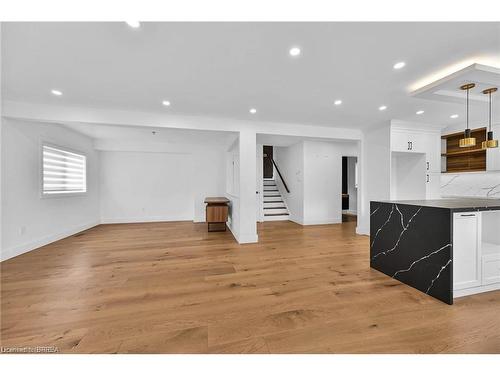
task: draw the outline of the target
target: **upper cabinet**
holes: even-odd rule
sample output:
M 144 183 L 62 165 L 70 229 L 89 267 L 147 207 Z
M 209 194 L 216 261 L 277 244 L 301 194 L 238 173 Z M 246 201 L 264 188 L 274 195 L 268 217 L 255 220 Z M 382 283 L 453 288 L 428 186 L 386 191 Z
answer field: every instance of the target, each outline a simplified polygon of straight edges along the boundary
M 392 154 L 391 163 L 391 188 L 390 195 L 391 199 L 436 199 L 440 198 L 439 188 L 440 184 L 441 158 L 441 147 L 440 128 L 433 127 L 428 125 L 416 123 L 410 123 L 396 120 L 392 120 L 390 127 L 390 146 Z
M 421 153 L 425 152 L 425 141 L 421 133 L 395 128 L 397 129 L 391 129 L 391 147 L 392 151 L 403 152 L 414 152 Z
M 440 152 L 441 148 L 440 131 L 438 128 L 433 128 L 425 125 L 393 121 L 391 124 L 391 129 L 390 133 L 391 139 L 391 151 L 398 152 L 405 152 L 425 154 L 425 171 L 431 173 L 437 173 L 441 171 L 441 159 Z
M 498 148 L 488 148 L 486 151 L 486 170 L 489 171 L 499 171 L 500 169 L 500 147 Z M 493 133 L 497 140 L 500 135 L 500 125 L 495 125 L 497 126 L 492 126 Z

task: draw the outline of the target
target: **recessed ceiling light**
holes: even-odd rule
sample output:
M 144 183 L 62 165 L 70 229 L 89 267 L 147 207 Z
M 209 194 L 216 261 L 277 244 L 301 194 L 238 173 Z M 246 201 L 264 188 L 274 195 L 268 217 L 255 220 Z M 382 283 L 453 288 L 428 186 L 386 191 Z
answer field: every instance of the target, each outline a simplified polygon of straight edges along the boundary
M 53 90 L 52 88 L 51 93 L 56 96 L 60 96 L 63 95 L 62 91 L 54 89 Z
M 424 113 L 424 110 L 420 110 L 415 113 L 418 115 L 420 115 Z
M 126 21 L 126 22 L 130 27 L 135 28 L 139 28 L 140 26 L 140 22 L 138 21 Z
M 458 114 L 454 114 L 450 116 L 450 118 L 455 119 L 459 117 L 459 115 Z
M 163 100 L 162 103 L 162 105 L 166 106 L 170 106 L 171 105 L 170 101 L 166 100 Z
M 392 68 L 396 69 L 400 69 L 404 67 L 406 65 L 405 62 L 398 62 L 392 66 L 394 67 Z
M 335 100 L 334 103 L 335 105 L 339 105 L 342 104 L 342 100 L 338 99 L 340 100 Z
M 256 112 L 258 111 L 254 108 L 252 108 L 248 111 L 252 114 L 258 113 Z
M 387 106 L 383 105 L 384 106 L 380 106 L 379 109 L 381 111 L 383 111 L 387 109 Z
M 289 54 L 294 57 L 299 56 L 301 53 L 301 49 L 298 47 L 293 47 L 289 50 Z

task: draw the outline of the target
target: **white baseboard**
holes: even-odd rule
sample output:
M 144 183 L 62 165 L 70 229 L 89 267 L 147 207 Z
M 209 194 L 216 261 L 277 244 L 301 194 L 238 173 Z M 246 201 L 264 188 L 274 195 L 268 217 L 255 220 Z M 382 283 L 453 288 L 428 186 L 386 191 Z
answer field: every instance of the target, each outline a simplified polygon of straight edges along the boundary
M 337 224 L 342 223 L 342 221 L 341 217 L 323 219 L 315 220 L 316 219 L 310 220 L 303 220 L 294 216 L 290 216 L 289 220 L 303 226 L 314 225 L 318 225 Z
M 495 283 L 493 284 L 485 285 L 477 287 L 464 289 L 455 291 L 453 291 L 453 298 L 457 298 L 475 294 L 498 290 L 500 289 L 500 283 Z
M 137 217 L 110 217 L 102 218 L 101 221 L 102 224 L 113 224 L 134 223 L 159 222 L 176 221 L 194 221 L 192 216 L 139 216 Z
M 368 228 L 361 226 L 357 226 L 356 229 L 356 234 L 363 235 L 368 235 L 369 237 L 370 233 L 369 228 Z
M 235 239 L 239 244 L 252 243 L 257 243 L 258 241 L 258 236 L 257 234 L 253 235 L 242 235 L 240 236 L 238 232 L 232 226 L 230 222 L 229 223 L 228 221 L 227 226 Z
M 318 219 L 312 219 L 304 220 L 302 223 L 302 225 L 318 225 L 333 224 L 337 224 L 342 223 L 342 221 L 341 217 L 334 217 L 336 218 Z
M 96 226 L 101 223 L 98 221 L 92 221 L 92 222 L 81 225 L 76 226 L 61 232 L 48 235 L 21 245 L 15 246 L 10 248 L 2 249 L 1 256 L 1 261 L 3 261 L 25 253 L 36 249 L 62 239 L 73 235 L 77 233 L 91 228 Z
M 248 235 L 239 235 L 237 239 L 238 243 L 241 244 L 254 243 L 258 243 L 258 236 L 257 234 L 253 235 L 252 234 Z
M 238 242 L 238 234 L 236 230 L 233 226 L 233 224 L 231 220 L 229 220 L 226 224 L 227 228 L 229 229 L 233 236 L 236 241 Z

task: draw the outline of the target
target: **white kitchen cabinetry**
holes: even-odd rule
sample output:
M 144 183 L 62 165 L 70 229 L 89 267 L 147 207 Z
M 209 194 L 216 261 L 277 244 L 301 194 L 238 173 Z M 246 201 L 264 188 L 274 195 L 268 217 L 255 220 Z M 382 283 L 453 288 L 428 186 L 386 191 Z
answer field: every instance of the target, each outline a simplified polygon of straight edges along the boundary
M 441 140 L 439 134 L 430 134 L 428 133 L 424 135 L 424 139 L 426 158 L 426 173 L 441 173 Z
M 486 170 L 489 171 L 499 171 L 500 169 L 500 147 L 496 148 L 491 148 L 487 149 L 486 160 Z M 500 125 L 499 125 L 491 127 L 494 133 L 493 134 L 497 140 L 500 135 Z
M 391 190 L 390 195 L 391 199 L 440 199 L 441 150 L 441 139 L 440 130 L 426 125 L 393 120 L 390 127 L 391 166 Z M 406 167 L 407 173 L 400 167 L 404 164 L 409 166 Z M 424 162 L 420 164 L 419 154 L 423 158 Z M 414 158 L 410 157 L 411 154 L 415 154 Z M 412 178 L 408 178 L 411 172 Z M 411 165 L 408 165 L 411 160 Z
M 426 199 L 439 199 L 441 198 L 440 193 L 440 186 L 441 174 L 439 173 L 426 173 Z
M 482 285 L 488 285 L 498 283 L 500 283 L 500 253 L 493 253 L 489 254 L 483 255 L 482 262 Z
M 453 290 L 459 290 L 481 286 L 482 282 L 481 226 L 481 213 L 477 212 L 462 212 L 453 214 Z
M 418 132 L 409 131 L 404 129 L 392 129 L 391 134 L 391 150 L 398 152 L 408 152 L 423 153 L 426 151 L 425 146 L 425 139 L 424 135 Z

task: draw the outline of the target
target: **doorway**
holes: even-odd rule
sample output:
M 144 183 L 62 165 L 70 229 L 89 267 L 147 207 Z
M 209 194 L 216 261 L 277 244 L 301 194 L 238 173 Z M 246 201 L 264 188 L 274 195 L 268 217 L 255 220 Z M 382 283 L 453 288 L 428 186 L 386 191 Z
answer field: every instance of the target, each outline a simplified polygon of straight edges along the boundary
M 358 183 L 358 176 L 357 157 L 343 156 L 342 159 L 342 198 L 341 196 L 342 204 L 342 222 L 357 221 L 357 205 Z
M 272 163 L 273 155 L 273 146 L 268 146 L 264 145 L 263 148 L 263 177 L 266 178 L 272 179 L 273 177 L 273 161 Z

